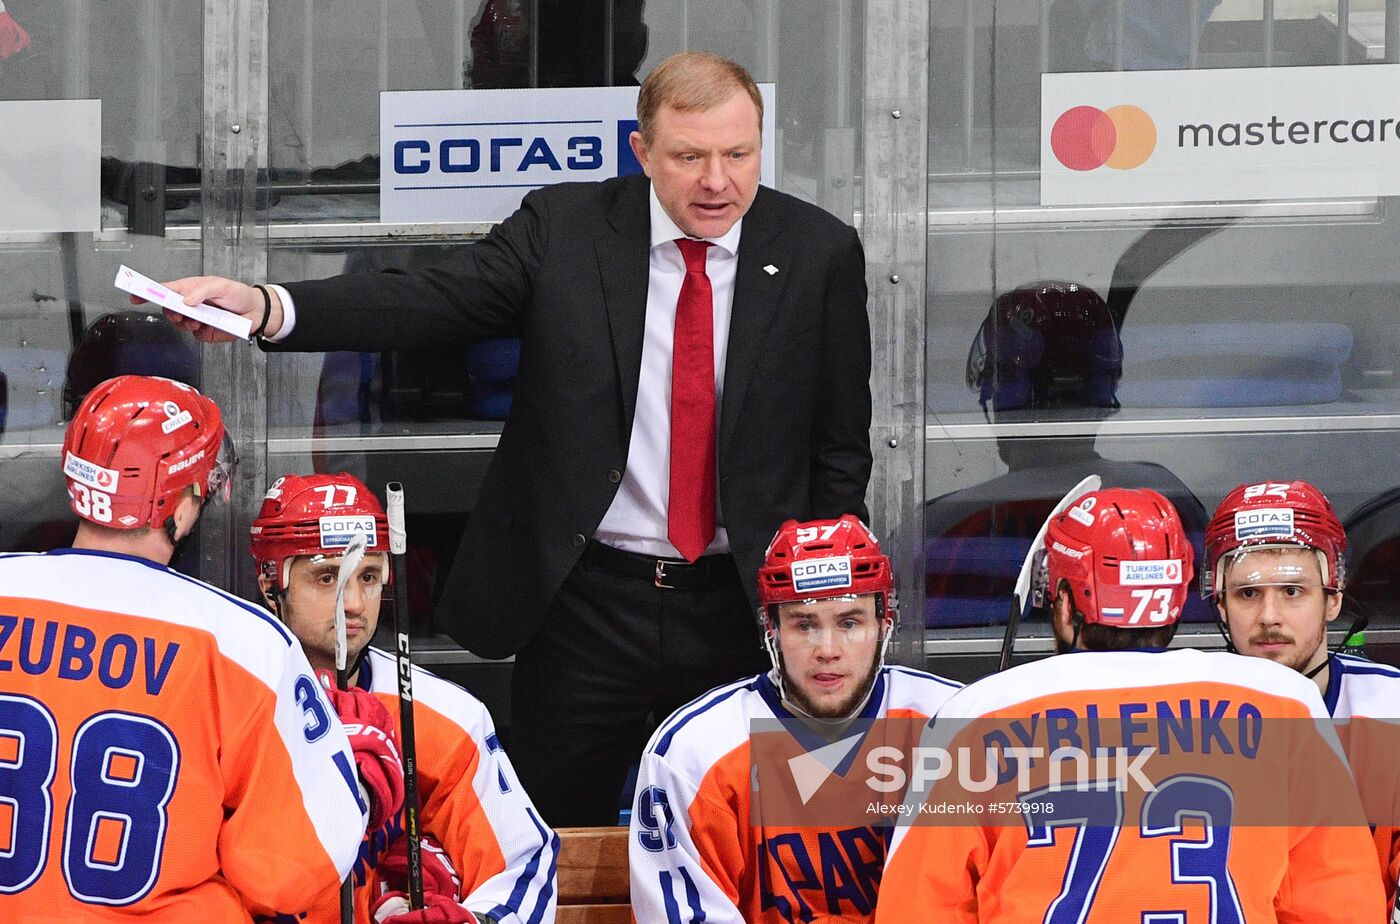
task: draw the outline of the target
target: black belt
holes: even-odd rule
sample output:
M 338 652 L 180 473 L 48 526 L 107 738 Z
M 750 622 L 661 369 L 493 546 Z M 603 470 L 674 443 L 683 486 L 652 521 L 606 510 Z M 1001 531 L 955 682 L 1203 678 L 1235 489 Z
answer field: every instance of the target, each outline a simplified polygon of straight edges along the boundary
M 726 553 L 704 556 L 693 562 L 683 560 L 654 557 L 622 550 L 596 541 L 589 541 L 581 557 L 584 563 L 622 576 L 633 577 L 649 581 L 659 588 L 693 590 L 705 589 L 724 579 L 732 580 L 736 572 L 732 556 Z

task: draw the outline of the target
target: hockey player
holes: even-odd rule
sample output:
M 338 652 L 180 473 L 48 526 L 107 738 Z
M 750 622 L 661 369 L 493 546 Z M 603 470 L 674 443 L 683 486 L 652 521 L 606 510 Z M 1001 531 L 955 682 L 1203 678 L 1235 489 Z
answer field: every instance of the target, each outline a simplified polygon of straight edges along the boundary
M 1400 854 L 1395 768 L 1400 752 L 1394 727 L 1400 712 L 1400 670 L 1353 655 L 1327 652 L 1326 629 L 1341 613 L 1346 582 L 1344 529 L 1325 494 L 1305 481 L 1242 484 L 1229 493 L 1217 509 L 1206 532 L 1206 564 L 1201 579 L 1202 595 L 1214 602 L 1226 639 L 1239 653 L 1273 660 L 1313 679 L 1336 723 L 1372 823 L 1388 901 L 1394 906 Z
M 761 626 L 773 665 L 771 672 L 719 687 L 677 711 L 659 727 L 645 751 L 639 770 L 630 837 L 631 901 L 636 921 L 766 922 L 871 919 L 890 831 L 887 818 L 837 824 L 801 817 L 803 808 L 816 813 L 810 791 L 794 807 L 754 763 L 751 723 L 777 725 L 784 744 L 791 742 L 797 759 L 837 738 L 846 739 L 856 767 L 872 748 L 887 743 L 883 728 L 920 726 L 959 685 L 919 671 L 884 665 L 884 653 L 897 618 L 890 563 L 867 528 L 851 514 L 836 520 L 784 523 L 772 541 L 758 577 Z
M 122 376 L 98 384 L 80 404 L 65 434 L 62 463 L 71 506 L 80 521 L 72 547 L 47 553 L 0 555 L 0 811 L 0 918 L 9 921 L 162 921 L 239 922 L 276 909 L 303 910 L 311 894 L 333 889 L 350 868 L 366 826 L 349 741 L 295 640 L 268 612 L 166 567 L 178 546 L 192 535 L 205 503 L 226 499 L 234 460 L 217 405 L 189 386 L 162 377 Z
M 1163 651 L 1175 632 L 1193 572 L 1193 554 L 1174 508 L 1150 490 L 1108 489 L 1091 493 L 1049 522 L 1038 589 L 1052 600 L 1052 626 L 1061 654 L 992 675 L 966 687 L 944 706 L 925 742 L 958 753 L 958 744 L 993 741 L 1008 727 L 1024 750 L 1003 752 L 1008 801 L 971 804 L 1012 806 L 1006 817 L 900 827 L 893 840 L 876 921 L 1014 922 L 1306 922 L 1317 924 L 1381 920 L 1383 902 L 1358 804 L 1330 724 L 1313 685 L 1277 665 L 1191 649 Z M 937 809 L 953 792 L 968 796 L 976 787 L 935 784 L 924 806 Z M 1048 765 L 1078 752 L 1089 760 Z M 1111 750 L 1120 758 L 1111 764 L 1101 761 Z
M 426 909 L 410 913 L 404 900 L 406 859 L 400 817 L 388 835 L 366 838 L 355 866 L 356 920 L 414 924 L 452 924 L 488 921 L 537 924 L 553 920 L 556 894 L 554 878 L 559 839 L 543 822 L 516 777 L 485 706 L 465 690 L 415 667 L 413 685 L 421 830 L 433 838 L 423 852 Z M 251 530 L 251 551 L 258 565 L 260 590 L 271 608 L 301 642 L 314 668 L 332 671 L 335 651 L 334 596 L 341 551 L 356 531 L 367 535 L 367 552 L 345 586 L 344 602 L 351 686 L 372 693 L 399 720 L 395 657 L 369 645 L 378 625 L 382 595 L 390 576 L 386 514 L 374 493 L 350 474 L 285 475 L 272 483 Z M 336 922 L 337 894 L 327 889 L 308 922 Z M 386 846 L 396 838 L 386 860 Z

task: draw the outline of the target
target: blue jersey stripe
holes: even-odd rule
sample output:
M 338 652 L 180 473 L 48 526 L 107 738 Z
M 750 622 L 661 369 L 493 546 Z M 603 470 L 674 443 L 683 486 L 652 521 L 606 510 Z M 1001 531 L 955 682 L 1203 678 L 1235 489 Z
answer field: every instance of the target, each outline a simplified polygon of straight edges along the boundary
M 548 873 L 540 888 L 540 894 L 535 907 L 526 924 L 539 924 L 543 919 L 554 891 L 554 885 L 557 880 L 557 862 L 559 853 L 560 839 L 557 834 L 552 834 L 550 842 L 551 856 Z
M 529 889 L 538 872 L 545 849 L 550 850 L 551 854 L 546 878 L 540 889 L 540 896 L 527 924 L 539 924 L 547 907 L 549 899 L 553 893 L 559 847 L 559 837 L 548 830 L 537 817 L 534 811 L 527 809 L 527 815 L 541 836 L 541 845 L 533 854 L 517 880 L 511 894 L 505 904 L 498 905 L 490 911 L 493 917 L 501 918 L 511 915 L 520 916 L 520 908 Z
M 1352 655 L 1339 654 L 1335 656 L 1336 662 L 1341 665 L 1346 673 L 1355 673 L 1373 675 L 1387 675 L 1400 678 L 1400 668 Z
M 205 591 L 212 593 L 257 617 L 272 627 L 289 647 L 294 643 L 293 635 L 270 613 L 256 605 L 207 583 L 146 559 L 103 550 L 63 548 L 50 551 L 44 555 L 74 555 L 106 558 L 139 564 L 175 578 L 188 582 Z
M 919 679 L 932 681 L 953 689 L 961 689 L 963 684 L 931 673 L 896 665 L 890 665 L 885 668 L 889 672 L 902 674 Z
M 666 729 L 653 751 L 660 756 L 664 756 L 676 734 L 692 720 L 737 694 L 755 688 L 758 677 L 740 681 L 707 694 L 710 698 L 688 712 L 684 711 L 705 697 L 703 696 L 677 711 L 675 718 L 662 727 Z

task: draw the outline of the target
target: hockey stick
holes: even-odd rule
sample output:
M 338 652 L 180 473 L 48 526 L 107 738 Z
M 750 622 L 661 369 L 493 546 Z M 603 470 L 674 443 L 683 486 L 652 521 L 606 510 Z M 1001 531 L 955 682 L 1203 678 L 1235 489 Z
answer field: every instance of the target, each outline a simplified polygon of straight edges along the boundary
M 1001 648 L 998 671 L 1005 671 L 1010 665 L 1019 624 L 1031 583 L 1034 560 L 1043 543 L 1050 521 L 1086 494 L 1100 489 L 1103 481 L 1098 474 L 1091 474 L 1083 479 L 1058 502 L 1039 529 L 1024 560 L 1015 583 L 1008 617 Z
M 335 620 L 335 652 L 337 689 L 344 690 L 348 681 L 348 646 L 346 634 L 346 617 L 344 603 L 345 587 L 362 561 L 367 545 L 367 537 L 363 534 L 357 533 L 352 537 L 342 553 L 336 579 L 334 616 Z
M 406 565 L 406 536 L 403 486 L 398 481 L 386 484 L 387 514 L 395 596 L 394 624 L 400 712 L 400 744 L 405 776 L 405 793 L 404 808 L 409 888 L 409 906 L 411 911 L 423 908 L 424 904 L 419 818 L 419 806 L 412 682 L 412 670 Z
M 363 533 L 353 535 L 342 554 L 336 580 L 334 604 L 336 684 L 337 689 L 342 691 L 348 688 L 348 648 L 344 599 L 346 585 L 357 569 L 365 553 L 367 538 Z M 340 914 L 341 924 L 353 924 L 354 913 L 353 886 L 353 869 L 342 883 L 340 899 Z

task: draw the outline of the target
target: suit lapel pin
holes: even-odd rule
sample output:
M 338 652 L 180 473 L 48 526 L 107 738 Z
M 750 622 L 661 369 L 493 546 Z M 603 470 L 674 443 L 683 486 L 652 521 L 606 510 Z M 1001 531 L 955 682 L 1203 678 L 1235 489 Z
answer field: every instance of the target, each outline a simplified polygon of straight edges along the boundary
M 763 269 L 767 274 L 771 276 L 776 275 L 779 271 L 777 267 L 771 263 L 763 267 Z

